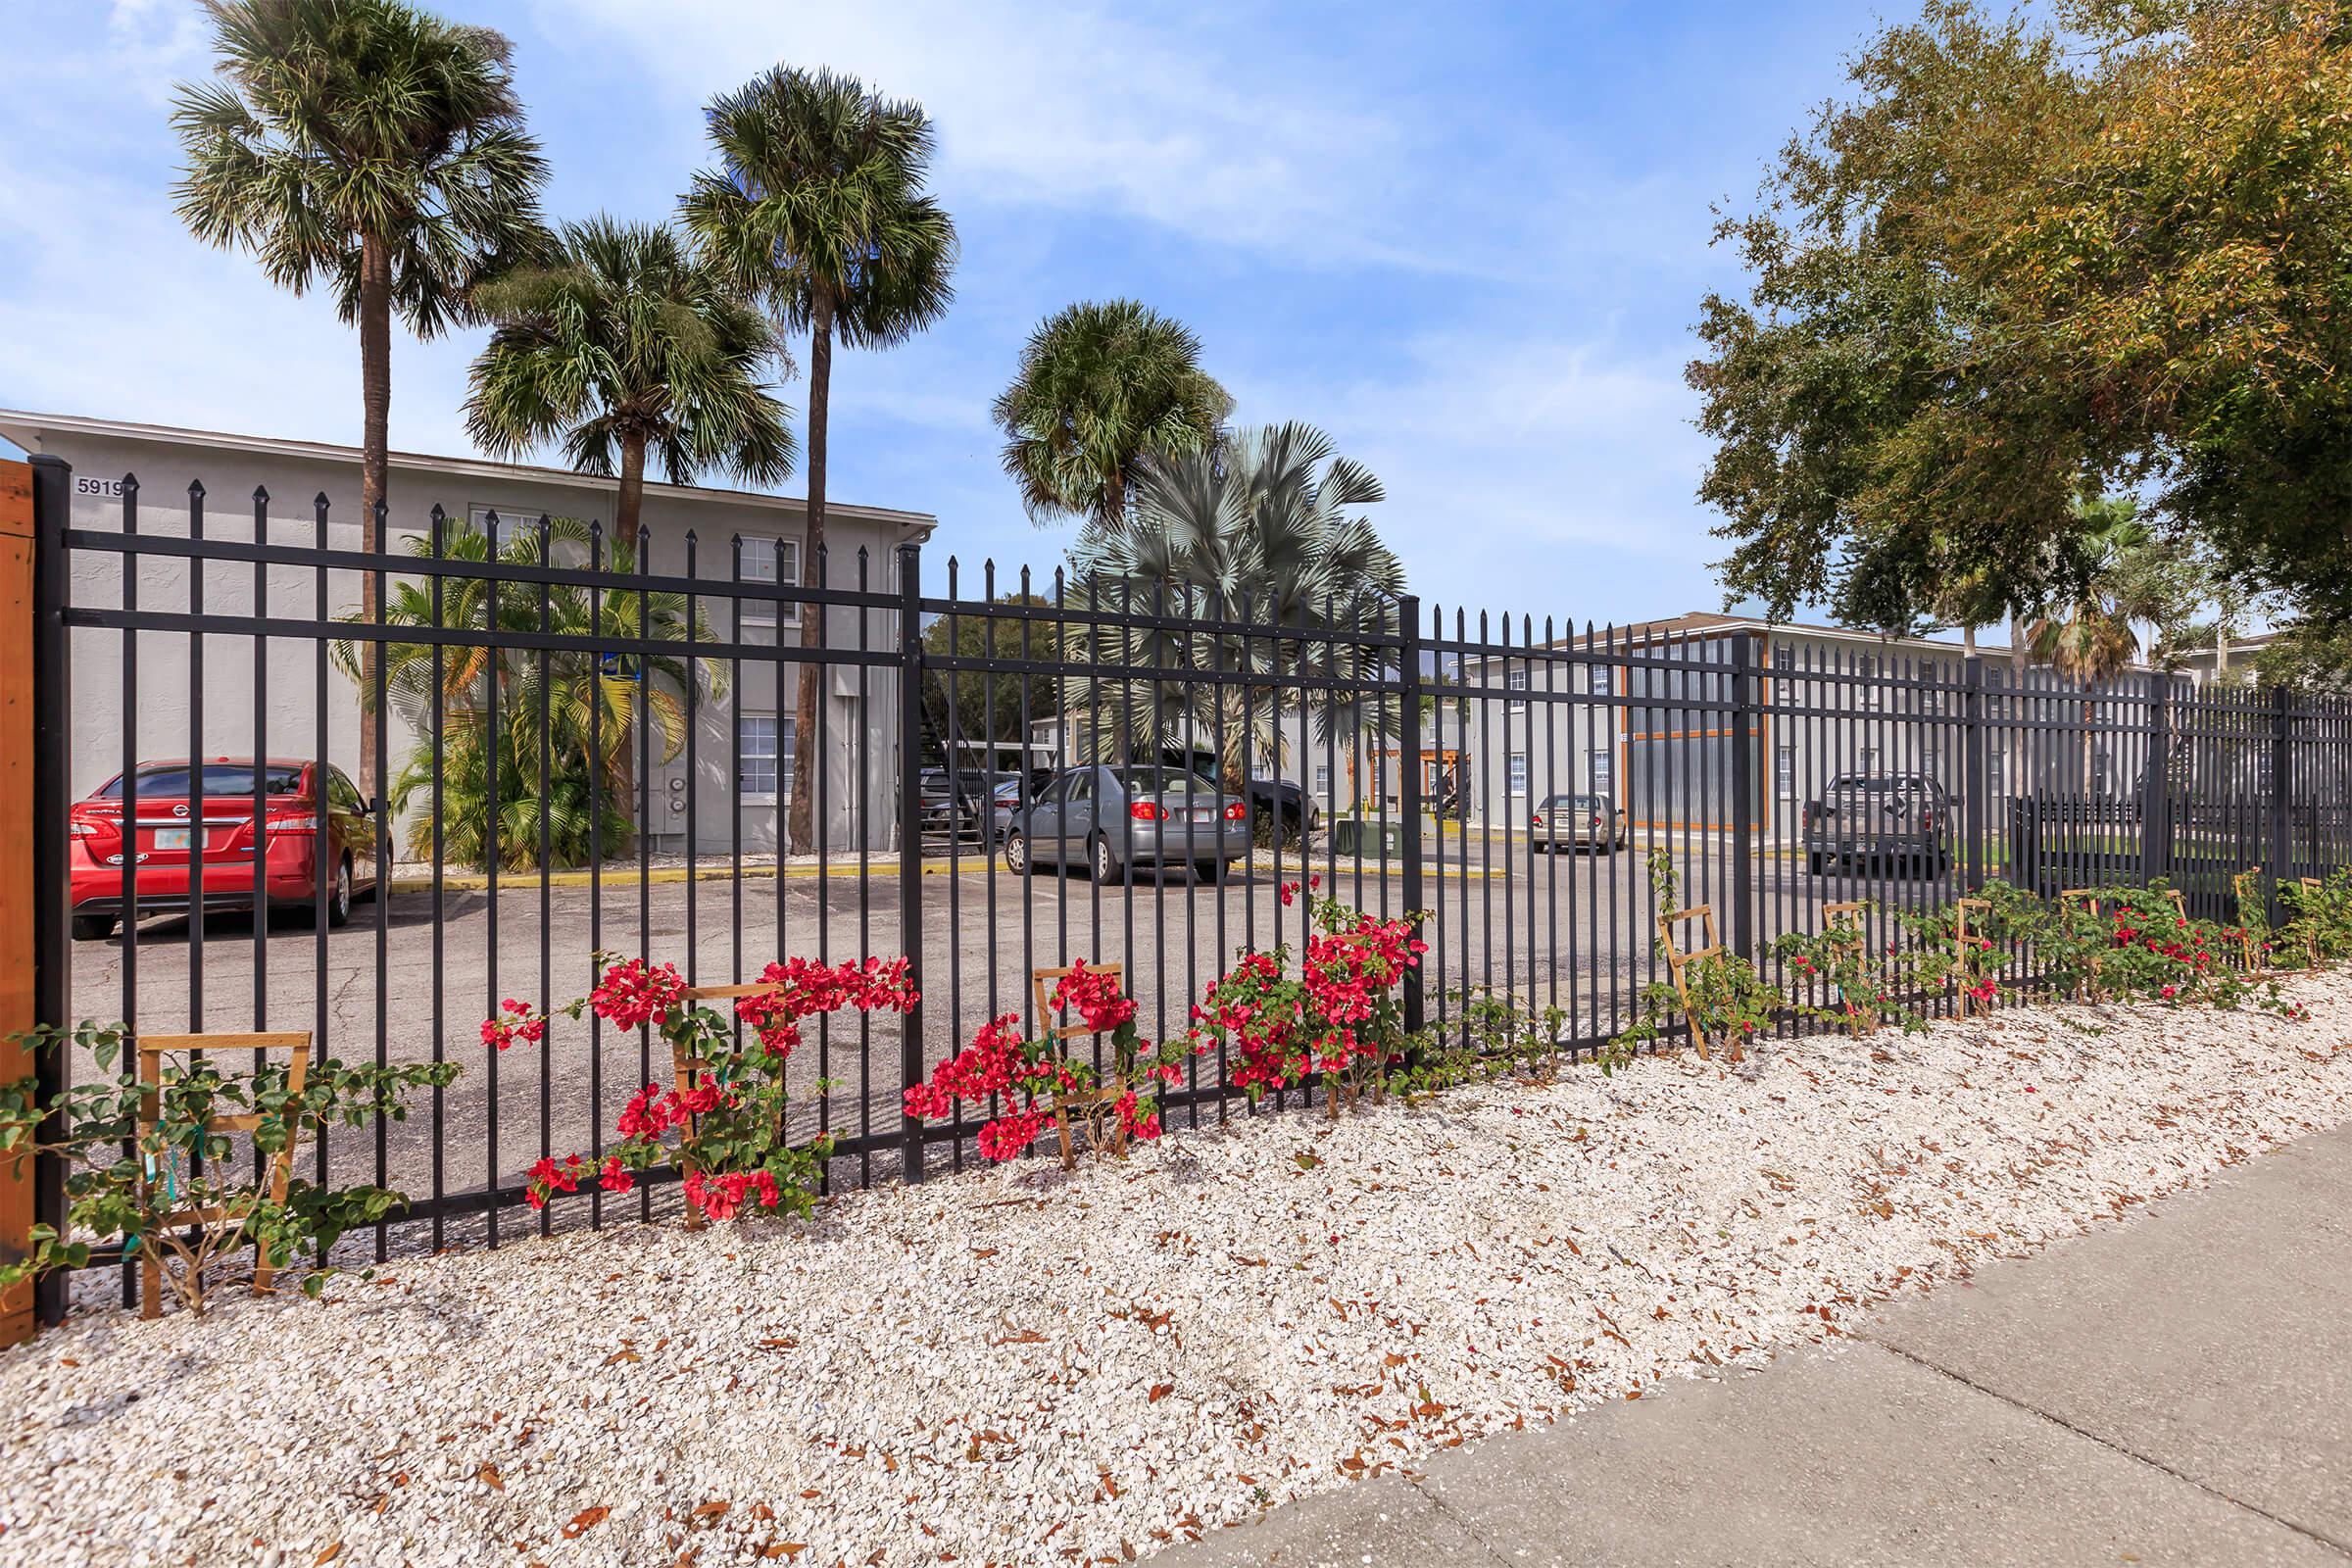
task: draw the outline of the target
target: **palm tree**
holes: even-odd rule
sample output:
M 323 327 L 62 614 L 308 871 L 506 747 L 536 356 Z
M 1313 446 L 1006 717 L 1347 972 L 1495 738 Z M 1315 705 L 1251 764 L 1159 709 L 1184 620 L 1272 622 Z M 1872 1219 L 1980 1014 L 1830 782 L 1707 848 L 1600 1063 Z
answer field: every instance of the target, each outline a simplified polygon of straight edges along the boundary
M 625 852 L 632 832 L 629 810 L 632 731 L 641 708 L 663 737 L 662 761 L 673 760 L 685 741 L 689 682 L 699 702 L 724 696 L 725 665 L 702 660 L 392 643 L 383 648 L 385 699 L 419 740 L 391 786 L 391 805 L 401 812 L 420 794 L 426 807 L 409 825 L 412 857 L 428 856 L 438 821 L 448 858 L 478 865 L 488 858 L 490 767 L 496 765 L 499 859 L 509 869 L 537 865 L 541 814 L 548 818 L 551 863 L 575 864 L 589 858 L 593 821 L 607 855 Z M 710 623 L 678 593 L 561 585 L 541 586 L 443 574 L 437 606 L 431 582 L 396 581 L 381 615 L 385 624 L 540 633 L 612 643 L 639 639 L 672 643 L 716 641 Z M 453 520 L 442 527 L 437 559 L 527 566 L 585 562 L 599 553 L 597 529 L 569 517 L 501 530 L 496 547 L 482 527 Z M 337 642 L 332 657 L 356 681 L 366 645 Z M 436 560 L 431 536 L 406 539 L 411 556 Z M 443 742 L 439 796 L 430 734 L 437 718 Z M 360 682 L 364 713 L 374 712 L 374 686 Z M 540 771 L 542 707 L 547 717 L 547 771 Z
M 647 454 L 657 454 L 669 483 L 691 484 L 704 468 L 722 468 L 749 484 L 774 484 L 788 476 L 798 453 L 783 406 L 768 394 L 763 371 L 783 351 L 768 320 L 669 227 L 598 218 L 565 226 L 552 264 L 519 270 L 478 291 L 479 309 L 498 327 L 473 367 L 466 412 L 469 434 L 495 456 L 517 456 L 561 436 L 567 461 L 580 471 L 620 476 L 613 532 L 616 559 L 635 561 Z
M 359 326 L 363 390 L 362 542 L 366 551 L 378 549 L 377 516 L 387 497 L 390 322 L 394 310 L 422 340 L 470 319 L 475 287 L 511 263 L 538 256 L 544 243 L 537 197 L 547 170 L 512 85 L 509 40 L 486 28 L 448 24 L 399 0 L 204 0 L 215 30 L 218 80 L 179 85 L 172 115 L 187 162 L 174 194 L 177 214 L 198 237 L 217 246 L 250 249 L 272 281 L 301 294 L 321 281 L 333 292 L 342 320 Z M 362 725 L 361 775 L 376 772 L 372 732 Z M 363 577 L 363 609 L 375 610 L 372 574 Z
M 992 416 L 1007 437 L 1002 465 L 1020 487 L 1025 510 L 1040 524 L 1061 514 L 1104 523 L 1122 515 L 1138 461 L 1147 456 L 1177 459 L 1211 446 L 1233 403 L 1222 387 L 1199 368 L 1199 340 L 1187 327 L 1131 299 L 1072 304 L 1039 325 L 1024 347 L 1015 379 L 996 401 Z
M 1205 680 L 1101 677 L 1076 680 L 1064 710 L 1088 714 L 1096 754 L 1152 755 L 1169 744 L 1214 745 L 1227 789 L 1243 789 L 1252 756 L 1280 761 L 1305 702 L 1299 679 L 1336 682 L 1316 694 L 1316 738 L 1402 733 L 1402 716 L 1384 679 L 1382 638 L 1396 634 L 1396 598 L 1404 588 L 1402 565 L 1358 509 L 1385 497 L 1378 479 L 1354 461 L 1334 454 L 1329 436 L 1310 425 L 1293 422 L 1239 430 L 1217 448 L 1169 459 L 1147 458 L 1139 465 L 1133 506 L 1113 520 L 1090 524 L 1073 555 L 1079 606 L 1111 618 L 1064 629 L 1074 662 L 1201 673 Z M 1187 615 L 1248 631 L 1202 631 L 1173 623 Z
M 812 561 L 823 562 L 830 374 L 834 342 L 877 348 L 895 345 L 937 318 L 951 302 L 956 237 L 953 220 L 923 188 L 934 144 L 932 124 L 917 103 L 883 99 L 850 75 L 779 66 L 710 104 L 706 118 L 720 167 L 696 173 L 682 204 L 685 220 L 717 265 L 790 327 L 810 333 L 806 550 Z M 814 778 L 818 663 L 804 660 L 799 670 L 797 780 Z M 789 815 L 790 846 L 804 853 L 811 844 L 811 790 L 795 789 Z M 825 615 L 803 615 L 804 647 L 821 646 Z
M 2078 528 L 2067 544 L 2066 589 L 2027 627 L 2026 643 L 2034 659 L 2088 689 L 2107 681 L 2128 668 L 2141 648 L 2134 621 L 2149 618 L 2152 608 L 2133 591 L 2140 580 L 2141 560 L 2153 542 L 2130 498 L 2087 498 L 2077 504 Z M 2095 702 L 2086 694 L 2082 706 L 2082 789 L 2086 796 L 2092 788 Z

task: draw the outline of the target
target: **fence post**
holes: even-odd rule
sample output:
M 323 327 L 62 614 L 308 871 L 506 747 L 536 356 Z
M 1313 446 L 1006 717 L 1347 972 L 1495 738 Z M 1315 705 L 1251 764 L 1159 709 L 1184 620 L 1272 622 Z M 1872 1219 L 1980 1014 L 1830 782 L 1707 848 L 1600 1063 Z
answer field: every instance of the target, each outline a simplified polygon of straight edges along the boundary
M 66 612 L 69 568 L 64 540 L 71 514 L 72 468 L 55 455 L 35 455 L 29 461 L 30 496 L 23 533 L 7 528 L 10 571 L 4 601 L 9 624 L 0 635 L 5 651 L 5 730 L 0 747 L 11 754 L 3 831 L 30 854 L 0 858 L 27 869 L 11 874 L 9 935 L 18 957 L 9 992 L 28 978 L 28 995 L 11 996 L 6 1028 L 66 1024 L 70 996 L 70 883 L 66 858 L 71 721 Z M 63 1159 L 48 1153 L 33 1159 L 27 1219 L 64 1231 L 66 1209 Z M 37 1098 L 45 1103 L 64 1091 L 71 1066 L 64 1051 L 37 1051 L 29 1064 Z M 37 1281 L 29 1306 L 46 1325 L 63 1321 L 69 1277 L 60 1270 Z M 21 1205 L 12 1201 L 4 1242 L 12 1250 L 29 1241 L 15 1225 Z M 66 1134 L 62 1119 L 53 1117 L 36 1131 L 37 1138 L 53 1144 Z
M 1401 733 L 1399 747 L 1402 878 L 1402 904 L 1408 913 L 1423 908 L 1423 760 L 1421 742 L 1421 646 L 1418 617 L 1420 599 L 1407 593 L 1397 599 Z M 1417 964 L 1406 970 L 1402 987 L 1404 1025 L 1409 1034 L 1425 1026 L 1424 969 Z
M 898 801 L 900 946 L 909 967 L 909 982 L 918 999 L 901 1017 L 901 1090 L 921 1081 L 925 1074 L 921 991 L 922 886 L 920 787 L 919 783 L 922 658 L 919 545 L 909 543 L 899 546 L 899 737 Z M 902 1180 L 914 1184 L 923 1180 L 925 1146 L 921 1121 L 902 1108 Z
M 2295 876 L 2291 854 L 2290 809 L 2291 727 L 2291 694 L 2288 688 L 2280 685 L 2273 689 L 2273 730 L 2271 754 L 2271 797 L 2268 807 L 2268 863 L 2272 871 L 2268 915 L 2273 926 L 2283 924 L 2285 916 L 2279 890 Z
M 2148 711 L 2149 733 L 2141 788 L 2141 878 L 2143 883 L 2171 874 L 2170 750 L 2172 678 L 2161 672 L 2154 677 Z
M 1730 881 L 1732 949 L 1738 956 L 1751 960 L 1755 957 L 1753 921 L 1754 843 L 1753 773 L 1756 760 L 1751 641 L 1749 634 L 1741 633 L 1732 639 L 1730 805 L 1733 832 Z
M 1965 891 L 1972 896 L 1980 892 L 1986 877 L 1986 796 L 1993 791 L 1987 772 L 1985 738 L 1984 666 L 1981 655 L 1969 654 L 1964 658 L 1962 703 L 1963 720 L 1963 790 L 1961 802 Z

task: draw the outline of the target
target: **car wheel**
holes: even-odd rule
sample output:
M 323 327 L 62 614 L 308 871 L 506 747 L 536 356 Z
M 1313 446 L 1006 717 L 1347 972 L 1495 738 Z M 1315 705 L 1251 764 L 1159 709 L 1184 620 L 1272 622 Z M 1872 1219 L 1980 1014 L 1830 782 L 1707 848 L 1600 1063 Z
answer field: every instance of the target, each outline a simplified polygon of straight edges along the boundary
M 1106 836 L 1098 836 L 1094 844 L 1092 854 L 1092 866 L 1095 879 L 1099 884 L 1109 884 L 1123 880 L 1125 872 L 1113 854 Z
M 1826 858 L 1820 851 L 1808 851 L 1806 858 L 1807 868 L 1809 874 L 1817 877 L 1826 874 L 1827 866 Z
M 1225 863 L 1217 859 L 1196 861 L 1193 868 L 1196 882 L 1203 884 L 1213 884 L 1222 880 L 1225 870 Z
M 117 923 L 116 917 L 109 915 L 76 915 L 71 917 L 71 937 L 76 941 L 101 941 L 113 934 Z
M 352 865 L 348 857 L 344 857 L 338 863 L 329 894 L 327 907 L 327 925 L 338 928 L 344 926 L 349 920 L 353 899 L 352 890 Z
M 1028 876 L 1033 869 L 1024 833 L 1013 831 L 1006 834 L 1003 844 L 1003 852 L 1005 868 L 1011 874 L 1017 876 Z

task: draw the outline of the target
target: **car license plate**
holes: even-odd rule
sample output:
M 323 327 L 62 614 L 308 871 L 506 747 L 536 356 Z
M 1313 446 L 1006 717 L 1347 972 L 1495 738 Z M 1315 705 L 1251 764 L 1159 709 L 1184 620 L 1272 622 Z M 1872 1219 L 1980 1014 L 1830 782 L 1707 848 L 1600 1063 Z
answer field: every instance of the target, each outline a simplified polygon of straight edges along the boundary
M 154 835 L 154 848 L 158 851 L 188 851 L 192 846 L 192 829 L 183 827 L 156 828 Z

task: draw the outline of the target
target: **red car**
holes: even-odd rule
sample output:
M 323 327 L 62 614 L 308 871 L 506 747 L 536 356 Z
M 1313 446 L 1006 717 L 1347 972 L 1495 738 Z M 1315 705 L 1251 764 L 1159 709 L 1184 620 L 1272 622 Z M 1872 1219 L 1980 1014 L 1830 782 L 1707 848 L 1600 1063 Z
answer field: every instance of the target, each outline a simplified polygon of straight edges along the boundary
M 254 907 L 256 763 L 249 759 L 218 758 L 203 762 L 200 773 L 185 761 L 141 763 L 136 769 L 134 841 L 136 905 L 140 915 L 190 910 L 194 862 L 202 861 L 202 899 L 205 909 Z M 356 885 L 373 886 L 376 827 L 366 801 L 339 768 L 310 760 L 272 760 L 261 765 L 265 832 L 264 882 L 270 906 L 315 909 L 319 897 L 318 846 L 328 857 L 326 915 L 338 927 L 348 919 Z M 123 911 L 123 776 L 119 775 L 72 809 L 70 820 L 74 937 L 99 941 L 113 932 Z

